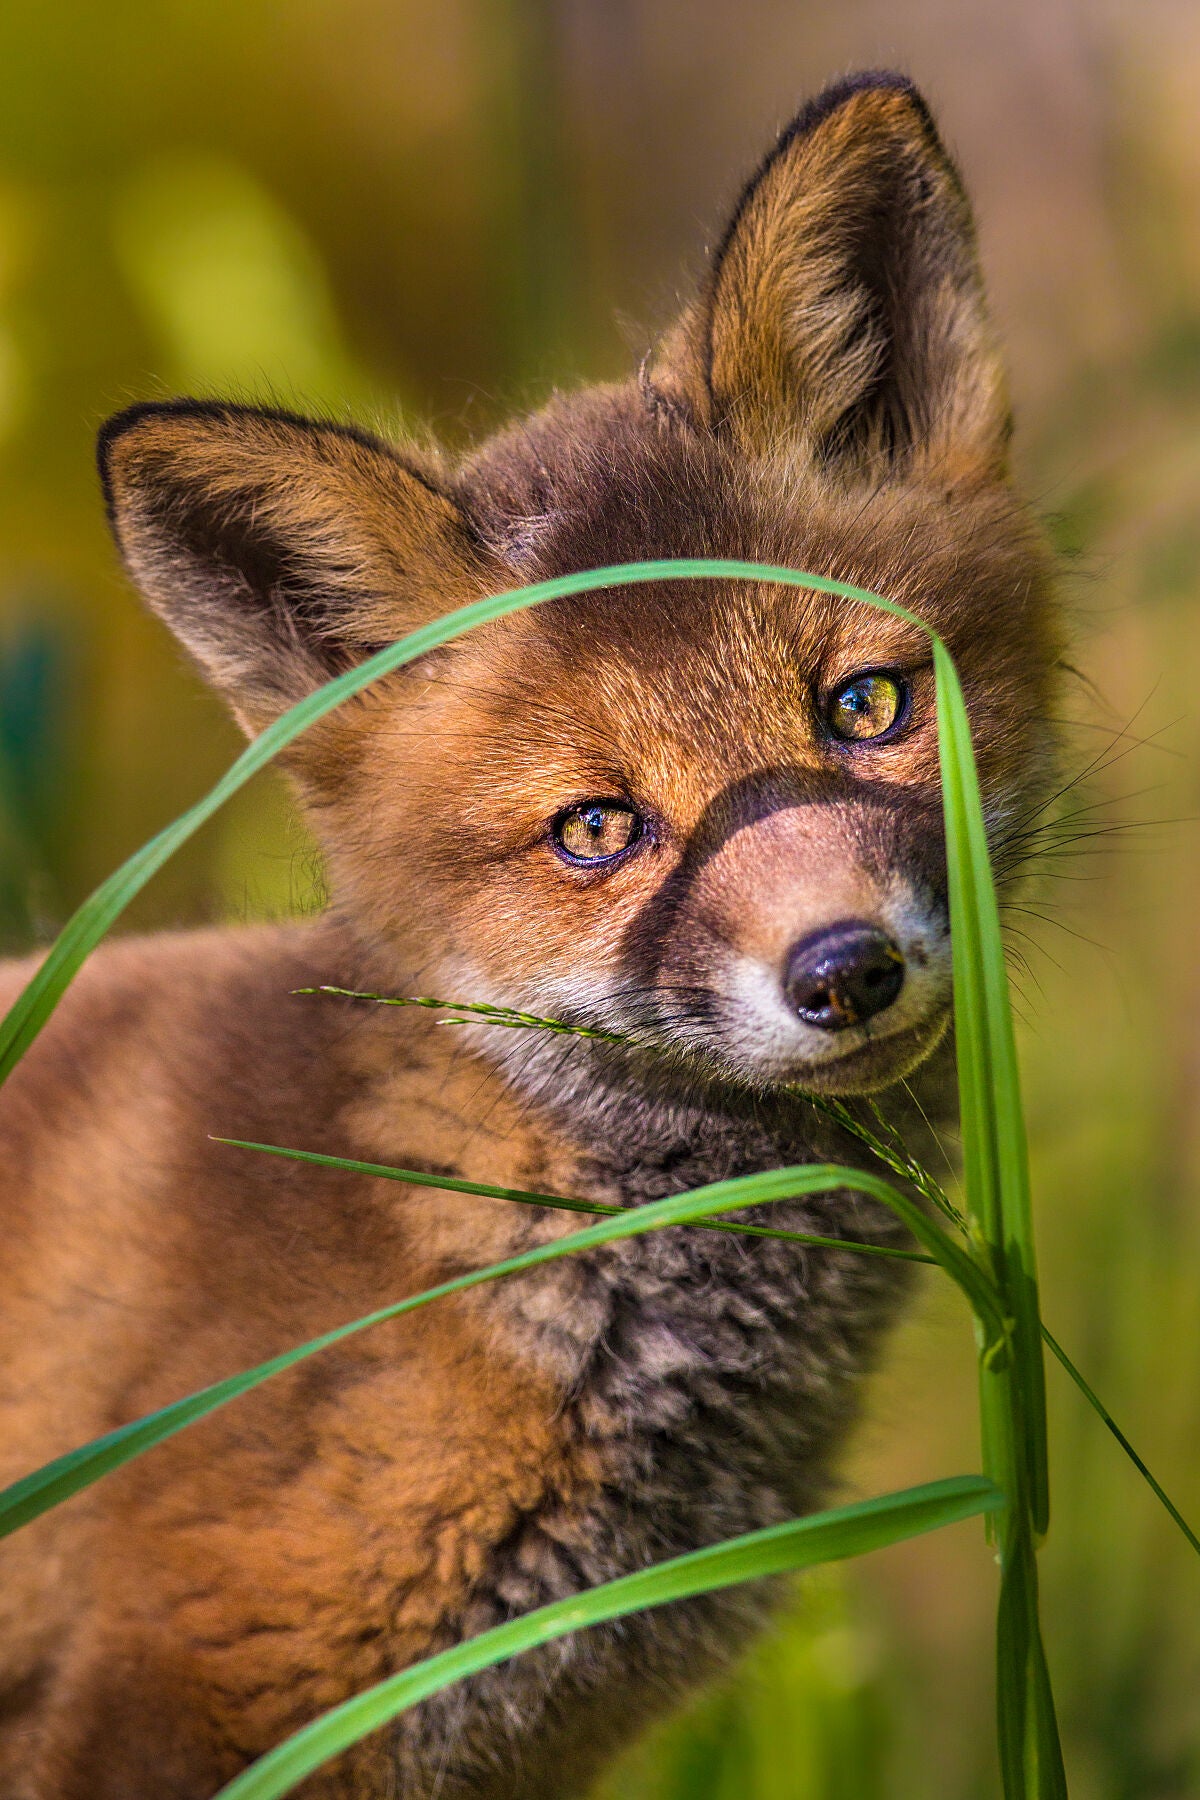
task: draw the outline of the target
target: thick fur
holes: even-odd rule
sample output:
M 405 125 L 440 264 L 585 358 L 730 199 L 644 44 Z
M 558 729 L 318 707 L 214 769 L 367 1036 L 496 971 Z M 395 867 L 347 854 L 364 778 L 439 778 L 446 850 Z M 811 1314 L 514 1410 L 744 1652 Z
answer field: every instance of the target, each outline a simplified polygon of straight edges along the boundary
M 906 1130 L 945 1111 L 949 970 L 932 674 L 924 635 L 893 617 L 790 588 L 680 582 L 550 604 L 490 626 L 369 690 L 298 741 L 288 763 L 328 854 L 335 907 L 316 924 L 131 940 L 94 957 L 0 1098 L 7 1257 L 0 1406 L 2 1478 L 364 1311 L 575 1228 L 570 1215 L 368 1180 L 229 1150 L 209 1134 L 272 1142 L 609 1203 L 635 1203 L 737 1172 L 859 1154 L 793 1092 L 877 1093 Z M 861 1382 L 905 1287 L 902 1263 L 684 1228 L 641 1238 L 431 1306 L 305 1363 L 45 1517 L 3 1547 L 0 1793 L 22 1800 L 206 1800 L 233 1773 L 321 1710 L 405 1664 L 546 1600 L 821 1503 Z M 457 466 L 291 415 L 210 403 L 133 408 L 105 428 L 100 462 L 115 534 L 136 582 L 251 730 L 377 645 L 477 595 L 582 567 L 659 555 L 743 556 L 835 575 L 901 599 L 945 635 L 965 682 L 993 840 L 1001 846 L 1044 790 L 1057 637 L 1046 557 L 1005 470 L 1008 421 L 961 188 L 920 98 L 898 77 L 868 75 L 832 89 L 799 116 L 746 189 L 697 298 L 634 381 L 558 399 Z M 576 1794 L 633 1728 L 729 1661 L 767 1611 L 771 1593 L 739 1589 L 566 1639 L 434 1698 L 309 1781 L 311 1796 L 525 1799 Z M 803 934 L 848 916 L 880 922 L 904 949 L 906 985 L 877 1025 L 831 1035 L 803 1025 L 784 1002 L 779 970 Z M 640 1037 L 639 1052 L 295 993 L 319 984 L 507 1004 Z M 848 747 L 821 728 L 824 697 L 856 670 L 902 670 L 912 711 L 896 736 Z M 595 796 L 634 804 L 648 824 L 635 852 L 608 871 L 568 867 L 550 842 L 554 817 Z M 887 1211 L 844 1192 L 772 1208 L 770 1223 L 894 1246 L 903 1240 Z M 7 1003 L 32 971 L 12 966 L 0 980 Z

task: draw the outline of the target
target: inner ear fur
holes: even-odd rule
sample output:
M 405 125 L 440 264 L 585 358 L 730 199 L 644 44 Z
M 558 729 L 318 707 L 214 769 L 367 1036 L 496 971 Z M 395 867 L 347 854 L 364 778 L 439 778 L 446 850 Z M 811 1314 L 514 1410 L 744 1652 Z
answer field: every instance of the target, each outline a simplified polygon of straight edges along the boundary
M 399 453 L 365 433 L 273 411 L 220 403 L 175 402 L 137 406 L 115 416 L 100 433 L 99 461 L 110 521 L 125 564 L 137 585 L 252 733 L 339 671 L 425 621 L 486 592 L 489 571 L 458 507 L 431 464 Z
M 905 77 L 872 72 L 828 88 L 788 126 L 745 188 L 713 258 L 705 290 L 660 348 L 649 375 L 668 407 L 680 408 L 751 454 L 800 453 L 826 463 L 871 471 L 921 464 L 949 478 L 1003 473 L 1009 429 L 1003 372 L 986 311 L 969 203 L 923 99 Z

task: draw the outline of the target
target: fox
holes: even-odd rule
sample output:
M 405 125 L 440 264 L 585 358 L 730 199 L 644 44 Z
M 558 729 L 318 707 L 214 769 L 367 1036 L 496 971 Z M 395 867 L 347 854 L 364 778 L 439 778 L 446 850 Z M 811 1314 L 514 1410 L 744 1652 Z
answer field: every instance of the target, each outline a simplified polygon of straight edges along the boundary
M 325 857 L 331 901 L 316 917 L 121 938 L 94 954 L 0 1095 L 6 1289 L 0 1328 L 0 1480 L 9 1481 L 76 1445 L 373 1309 L 577 1230 L 579 1215 L 260 1155 L 218 1140 L 264 1143 L 623 1209 L 734 1175 L 827 1160 L 872 1167 L 869 1151 L 805 1096 L 876 1107 L 914 1142 L 953 1118 L 952 972 L 932 657 L 926 632 L 885 610 L 765 579 L 676 580 L 559 598 L 490 622 L 369 685 L 293 742 L 283 762 Z M 517 1615 L 659 1561 L 827 1504 L 865 1383 L 912 1288 L 911 1262 L 857 1251 L 911 1242 L 879 1201 L 840 1188 L 735 1216 L 851 1245 L 824 1247 L 683 1226 L 610 1243 L 450 1297 L 338 1343 L 132 1462 L 5 1541 L 0 1586 L 0 1794 L 19 1800 L 207 1800 L 258 1756 L 355 1691 Z M 1012 889 L 1021 825 L 1049 792 L 1061 628 L 1051 553 L 1011 470 L 1011 412 L 964 186 L 923 98 L 907 77 L 871 70 L 828 86 L 789 123 L 746 184 L 683 310 L 627 379 L 565 392 L 462 455 L 244 401 L 175 399 L 129 406 L 100 431 L 99 476 L 123 567 L 250 736 L 340 672 L 449 610 L 529 582 L 659 556 L 744 559 L 837 579 L 900 601 L 946 641 L 963 681 L 1002 894 Z M 675 1603 L 532 1650 L 428 1699 L 306 1779 L 310 1800 L 541 1800 L 582 1794 L 633 1735 L 731 1665 L 779 1606 L 779 1583 L 756 1582 Z M 576 1027 L 575 1036 L 474 1024 L 442 1031 L 430 1009 L 369 1004 L 362 995 L 482 1002 Z M 5 1006 L 33 975 L 27 960 L 0 974 Z

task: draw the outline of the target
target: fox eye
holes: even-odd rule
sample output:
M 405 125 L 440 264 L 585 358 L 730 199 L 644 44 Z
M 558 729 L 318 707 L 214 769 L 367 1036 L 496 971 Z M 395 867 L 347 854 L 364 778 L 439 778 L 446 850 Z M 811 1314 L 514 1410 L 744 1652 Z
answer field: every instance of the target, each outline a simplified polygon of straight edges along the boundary
M 909 705 L 909 687 L 896 675 L 884 672 L 871 672 L 855 676 L 835 690 L 825 707 L 825 716 L 830 729 L 837 738 L 849 742 L 864 742 L 883 738 L 904 719 Z
M 644 821 L 636 811 L 620 802 L 605 800 L 590 800 L 564 811 L 556 818 L 551 829 L 554 845 L 565 860 L 575 864 L 598 865 L 612 862 L 637 843 L 644 831 Z

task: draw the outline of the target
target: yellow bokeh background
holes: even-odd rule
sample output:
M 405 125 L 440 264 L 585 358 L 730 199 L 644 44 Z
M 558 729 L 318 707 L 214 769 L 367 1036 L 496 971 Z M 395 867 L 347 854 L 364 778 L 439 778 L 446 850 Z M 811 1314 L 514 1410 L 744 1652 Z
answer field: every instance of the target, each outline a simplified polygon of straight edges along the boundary
M 461 445 L 555 386 L 627 371 L 671 314 L 749 167 L 804 96 L 849 67 L 901 66 L 925 87 L 974 194 L 994 307 L 1010 353 L 1021 475 L 1060 552 L 1076 641 L 1065 750 L 1080 837 L 1013 930 L 1047 1317 L 1191 1518 L 1200 1520 L 1200 956 L 1197 945 L 1200 589 L 1200 13 L 1192 0 L 911 1 L 599 0 L 67 0 L 55 7 L 9 6 L 0 19 L 0 941 L 10 949 L 45 940 L 101 875 L 205 788 L 234 754 L 238 736 L 123 580 L 108 542 L 92 461 L 96 426 L 123 403 L 182 391 L 257 397 Z M 794 1616 L 734 1682 L 632 1754 L 604 1791 L 613 1800 L 972 1800 L 996 1794 L 990 1665 L 994 1570 L 975 1527 L 961 1527 L 806 1585 Z M 1047 1630 L 1076 1800 L 1180 1800 L 1200 1793 L 1200 1567 L 1101 1426 L 1051 1368 L 1055 1524 L 1044 1557 Z M 874 1491 L 977 1466 L 971 1343 L 954 1296 L 933 1285 L 880 1373 L 846 1472 L 848 1492 Z M 320 877 L 282 786 L 267 778 L 237 799 L 137 902 L 131 927 L 258 916 L 311 905 Z

